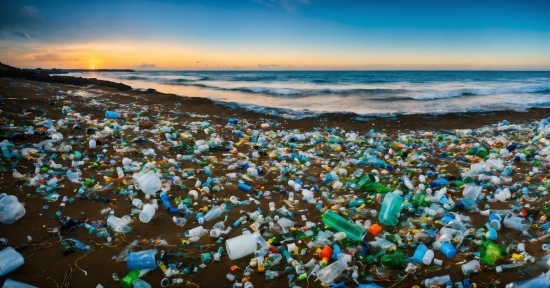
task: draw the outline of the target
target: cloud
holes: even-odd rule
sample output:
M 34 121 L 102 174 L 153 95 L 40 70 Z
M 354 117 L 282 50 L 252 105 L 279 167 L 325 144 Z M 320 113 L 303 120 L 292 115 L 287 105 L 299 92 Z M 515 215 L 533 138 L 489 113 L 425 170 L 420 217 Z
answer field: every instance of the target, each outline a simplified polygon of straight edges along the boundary
M 278 65 L 274 64 L 258 64 L 258 67 L 263 68 L 269 68 L 278 67 Z
M 142 63 L 142 64 L 137 66 L 140 68 L 153 68 L 157 66 L 155 64 L 151 64 Z
M 27 33 L 18 31 L 13 31 L 9 33 L 12 34 L 10 35 L 20 38 L 27 39 L 32 41 L 33 40 Z
M 306 4 L 310 4 L 312 3 L 308 0 L 252 0 L 263 5 L 270 7 L 278 6 L 280 7 L 288 13 L 294 13 L 298 11 L 299 11 L 299 6 L 302 5 Z
M 57 53 L 43 53 L 45 54 L 40 54 L 34 55 L 33 60 L 38 61 L 52 61 L 50 62 L 56 61 L 54 62 L 63 61 L 76 61 L 80 60 L 78 58 L 70 57 L 66 57 L 61 55 Z
M 196 61 L 196 63 L 201 63 L 201 61 Z

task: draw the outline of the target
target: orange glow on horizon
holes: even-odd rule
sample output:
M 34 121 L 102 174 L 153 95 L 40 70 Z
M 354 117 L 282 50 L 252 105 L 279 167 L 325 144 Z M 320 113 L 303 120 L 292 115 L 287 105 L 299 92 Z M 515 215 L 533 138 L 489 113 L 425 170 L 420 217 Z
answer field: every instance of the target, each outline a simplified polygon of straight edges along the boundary
M 500 69 L 515 69 L 519 67 L 544 68 L 550 66 L 550 56 L 547 62 L 534 57 L 529 59 L 507 55 L 468 54 L 456 55 L 449 53 L 438 54 L 427 51 L 410 51 L 404 50 L 370 51 L 352 50 L 346 53 L 328 48 L 289 51 L 276 48 L 257 49 L 257 47 L 243 48 L 200 48 L 187 46 L 180 43 L 163 43 L 147 44 L 130 42 L 108 43 L 83 43 L 63 45 L 42 45 L 37 49 L 32 43 L 12 45 L 19 46 L 17 50 L 29 52 L 15 55 L 0 51 L 0 61 L 13 66 L 27 68 L 86 68 L 97 69 L 99 68 L 157 69 L 166 70 L 176 69 L 217 70 L 251 69 L 284 70 L 302 69 L 309 70 L 347 70 L 364 69 L 368 70 L 457 69 L 461 70 Z

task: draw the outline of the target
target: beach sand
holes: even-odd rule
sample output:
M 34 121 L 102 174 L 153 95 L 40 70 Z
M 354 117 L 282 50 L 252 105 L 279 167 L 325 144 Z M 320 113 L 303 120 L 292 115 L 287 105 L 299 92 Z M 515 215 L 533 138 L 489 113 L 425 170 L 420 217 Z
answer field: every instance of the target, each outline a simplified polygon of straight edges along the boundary
M 330 127 L 362 133 L 372 130 L 385 133 L 394 141 L 400 132 L 422 130 L 446 133 L 454 129 L 472 129 L 506 120 L 512 123 L 526 123 L 550 116 L 550 109 L 532 109 L 526 112 L 509 111 L 436 115 L 403 115 L 390 118 L 370 117 L 370 121 L 356 122 L 349 120 L 357 115 L 345 114 L 326 114 L 316 118 L 292 120 L 257 114 L 247 111 L 230 109 L 206 99 L 167 95 L 155 92 L 122 91 L 107 87 L 54 84 L 9 78 L 0 78 L 2 137 L 8 139 L 14 133 L 22 130 L 9 128 L 12 123 L 14 127 L 31 126 L 35 117 L 62 118 L 62 107 L 69 106 L 78 113 L 102 120 L 107 110 L 141 111 L 141 116 L 149 117 L 152 123 L 165 119 L 177 123 L 208 120 L 225 140 L 239 142 L 239 138 L 229 129 L 222 128 L 227 124 L 226 118 L 247 119 L 250 129 L 261 129 L 259 124 L 267 122 L 277 123 L 275 130 L 299 130 L 303 132 Z M 117 262 L 113 259 L 132 241 L 137 240 L 139 244 L 134 251 L 153 248 L 156 239 L 165 239 L 170 246 L 157 246 L 158 251 L 165 250 L 164 263 L 181 262 L 184 267 L 192 263 L 200 264 L 200 252 L 193 243 L 185 248 L 180 244 L 185 231 L 199 225 L 190 217 L 183 228 L 172 223 L 172 215 L 160 208 L 149 224 L 142 224 L 136 217 L 130 233 L 116 235 L 111 231 L 112 245 L 105 245 L 106 239 L 89 235 L 83 227 L 70 232 L 64 232 L 62 236 L 77 239 L 94 247 L 94 251 L 86 254 L 77 251 L 67 254 L 62 253 L 57 235 L 48 232 L 48 228 L 59 227 L 56 211 L 77 220 L 104 220 L 107 215 L 99 211 L 111 207 L 119 218 L 130 213 L 131 203 L 129 198 L 115 194 L 113 189 L 98 193 L 110 202 L 76 199 L 73 203 L 64 207 L 59 206 L 60 201 L 49 203 L 36 194 L 36 188 L 27 186 L 13 178 L 10 170 L 14 162 L 3 159 L 2 166 L 5 170 L 0 181 L 0 192 L 16 195 L 25 204 L 26 215 L 13 225 L 0 224 L 0 237 L 6 237 L 12 246 L 31 245 L 23 253 L 25 264 L 5 277 L 0 277 L 0 283 L 9 278 L 41 287 L 56 287 L 68 282 L 67 287 L 94 287 L 98 284 L 108 287 L 118 287 L 112 276 L 114 272 L 121 278 L 128 273 L 126 262 Z M 205 269 L 199 268 L 197 273 L 171 278 L 184 278 L 184 283 L 172 287 L 229 287 L 233 284 L 224 277 L 230 272 L 240 280 L 251 256 L 231 261 L 224 251 L 221 261 L 209 263 Z M 443 267 L 421 265 L 418 273 L 398 282 L 406 273 L 400 270 L 389 270 L 390 277 L 376 283 L 384 287 L 411 287 L 419 284 L 422 279 L 449 274 L 454 283 L 465 278 L 460 268 L 461 264 L 475 258 L 471 254 L 462 252 L 454 259 L 447 259 L 437 252 L 435 257 L 443 260 Z M 493 268 L 482 265 L 483 272 L 469 276 L 471 281 L 481 287 L 487 287 L 493 282 L 499 288 L 512 281 L 536 277 L 543 270 L 523 269 L 532 274 L 523 276 L 514 268 L 498 275 Z M 66 138 L 72 134 L 80 145 L 72 147 L 95 159 L 95 155 L 102 153 L 109 159 L 117 155 L 112 148 L 89 150 L 85 126 L 81 131 L 69 128 L 60 130 Z M 236 206 L 229 212 L 227 226 L 240 216 L 240 209 L 251 213 L 258 207 L 269 212 L 268 203 L 274 200 L 279 208 L 282 204 L 281 196 L 276 195 L 271 199 L 260 199 L 260 205 Z M 288 287 L 287 274 L 274 281 L 264 281 L 264 274 L 256 271 L 249 280 L 256 287 Z M 221 199 L 234 195 L 244 199 L 248 198 L 232 181 L 221 191 L 206 196 Z M 499 231 L 499 244 L 528 240 L 515 230 L 505 229 Z M 159 149 L 153 143 L 136 143 L 138 147 L 154 147 L 158 154 L 156 159 L 175 158 L 176 153 L 185 154 L 173 148 Z M 278 191 L 277 186 L 286 184 L 274 181 L 277 175 L 268 175 L 254 182 L 265 190 Z M 319 224 L 321 213 L 310 204 L 300 202 L 296 209 L 307 209 L 306 218 Z M 163 275 L 159 268 L 148 273 L 142 279 L 159 288 Z M 187 189 L 172 186 L 171 195 L 185 197 L 197 179 L 182 180 Z M 22 158 L 16 165 L 19 173 L 33 173 L 35 160 Z M 61 196 L 75 197 L 75 191 L 80 185 L 63 180 L 64 187 L 57 190 Z M 96 169 L 85 166 L 83 178 L 94 177 L 99 184 L 105 185 L 104 177 L 96 172 L 107 168 Z M 435 165 L 444 165 L 449 175 L 457 175 L 457 163 L 442 163 L 436 155 L 428 160 Z M 205 235 L 198 244 L 209 245 L 203 252 L 216 251 L 221 244 L 215 244 L 216 239 Z M 35 135 L 28 139 L 10 140 L 17 146 L 37 142 L 50 137 Z M 527 252 L 537 258 L 543 255 L 540 242 L 527 244 Z M 359 269 L 377 279 L 374 265 L 354 263 Z M 474 227 L 479 228 L 487 221 L 487 217 L 472 212 Z M 308 281 L 297 281 L 298 286 L 321 287 L 314 276 Z M 296 257 L 306 262 L 317 257 L 314 249 L 309 249 L 305 255 Z M 323 169 L 314 162 L 307 172 L 316 178 Z M 213 170 L 213 176 L 221 176 L 229 173 L 224 166 L 218 165 Z M 203 169 L 201 165 L 187 161 L 182 163 L 184 169 Z M 510 203 L 490 203 L 492 209 L 508 209 Z M 239 152 L 247 154 L 251 152 L 251 145 L 244 143 L 238 147 Z M 241 229 L 235 228 L 226 237 L 230 238 L 241 234 Z M 55 96 L 60 89 L 69 95 L 64 100 Z M 57 163 L 70 166 L 72 162 L 59 159 L 62 153 L 58 153 Z M 131 152 L 127 157 L 143 160 L 143 155 Z M 476 252 L 480 249 L 464 241 L 470 252 Z M 384 226 L 384 230 L 395 234 L 399 228 Z M 127 141 L 138 136 L 126 131 L 124 136 Z M 297 227 L 303 226 L 305 222 L 297 215 L 293 220 L 298 222 Z M 540 176 L 545 177 L 549 172 L 547 167 L 542 167 Z M 142 136 L 159 138 L 163 136 L 145 132 Z M 111 147 L 115 137 L 102 140 Z M 220 160 L 225 157 L 218 151 L 211 153 Z M 209 203 L 198 199 L 196 209 Z M 524 179 L 524 174 L 514 176 L 514 182 Z M 196 139 L 207 138 L 199 129 Z M 379 210 L 381 205 L 377 203 L 367 208 Z M 498 263 L 508 263 L 509 255 L 502 258 Z M 405 248 L 405 255 L 412 255 L 413 249 Z M 268 156 L 261 156 L 259 163 L 267 162 Z M 352 283 L 351 276 L 338 278 Z M 182 124 L 175 124 L 176 129 L 186 130 Z M 210 228 L 216 221 L 205 223 L 205 228 Z M 182 256 L 169 256 L 178 252 L 183 252 Z M 173 109 L 188 113 L 174 114 Z M 198 174 L 199 179 L 205 180 L 207 176 Z M 378 222 L 376 217 L 370 217 L 374 224 Z M 375 167 L 362 167 L 367 172 Z M 540 207 L 542 201 L 530 205 Z M 487 202 L 483 201 L 478 205 L 483 208 Z M 43 205 L 49 205 L 49 210 L 43 210 Z M 297 246 L 306 249 L 305 242 Z M 137 197 L 144 199 L 141 191 Z M 32 236 L 32 241 L 28 242 L 27 236 Z M 350 194 L 341 190 L 340 195 Z M 231 272 L 233 265 L 239 268 Z M 367 283 L 360 277 L 359 282 Z M 192 145 L 188 139 L 183 141 Z

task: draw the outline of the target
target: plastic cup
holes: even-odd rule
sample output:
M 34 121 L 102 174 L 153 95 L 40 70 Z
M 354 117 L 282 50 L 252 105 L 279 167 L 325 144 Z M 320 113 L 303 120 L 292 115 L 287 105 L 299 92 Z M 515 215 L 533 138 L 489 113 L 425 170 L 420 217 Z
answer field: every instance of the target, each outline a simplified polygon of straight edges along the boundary
M 145 204 L 143 207 L 142 211 L 139 215 L 139 218 L 142 223 L 149 223 L 152 218 L 155 214 L 155 210 L 156 211 L 153 205 L 149 204 Z
M 457 252 L 453 245 L 449 242 L 446 242 L 442 244 L 440 249 L 443 254 L 449 259 L 453 259 L 456 256 Z
M 155 258 L 155 254 L 157 253 L 157 249 L 150 249 L 152 250 L 147 250 L 136 252 L 129 251 L 127 258 L 127 264 L 128 270 L 132 270 L 137 269 L 141 270 L 146 269 L 156 269 L 157 266 Z
M 231 260 L 235 260 L 251 254 L 255 252 L 257 247 L 256 238 L 251 234 L 245 234 L 226 240 L 225 242 L 228 255 Z
M 24 260 L 21 254 L 13 249 L 12 247 L 8 247 L 0 251 L 0 277 L 6 275 L 24 264 Z

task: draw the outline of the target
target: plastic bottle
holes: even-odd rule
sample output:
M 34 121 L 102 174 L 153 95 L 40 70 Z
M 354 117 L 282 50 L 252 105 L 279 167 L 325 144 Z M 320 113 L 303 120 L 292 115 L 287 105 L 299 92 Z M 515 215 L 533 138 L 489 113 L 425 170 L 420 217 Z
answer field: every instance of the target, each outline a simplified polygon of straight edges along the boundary
M 548 275 L 544 273 L 540 275 L 531 279 L 521 281 L 513 282 L 509 284 L 506 285 L 506 288 L 521 288 L 550 287 L 550 279 Z
M 339 215 L 331 210 L 327 210 L 322 216 L 322 222 L 326 225 L 333 229 L 337 230 L 339 232 L 345 232 L 348 238 L 354 241 L 360 241 L 364 236 L 364 232 L 362 228 L 355 225 L 351 223 L 344 218 Z
M 94 139 L 90 139 L 89 142 L 89 148 L 91 149 L 95 149 L 97 144 L 96 145 L 96 140 Z
M 24 260 L 22 255 L 11 247 L 8 247 L 0 251 L 0 277 L 4 276 L 16 269 L 24 264 Z
M 216 205 L 215 204 L 204 216 L 204 221 L 209 221 L 217 218 L 222 215 L 222 211 L 223 212 L 220 206 Z
M 394 269 L 400 269 L 405 267 L 405 258 L 401 250 L 396 250 L 391 253 L 388 253 L 382 256 L 380 261 L 383 267 Z
M 135 269 L 133 270 L 132 270 L 124 277 L 119 281 L 121 288 L 131 288 L 133 287 L 133 283 L 140 275 L 140 271 L 139 269 Z
M 398 222 L 398 218 L 403 202 L 403 198 L 395 193 L 387 193 L 384 198 L 380 212 L 378 218 L 380 222 L 386 225 L 392 226 L 396 226 Z
M 345 258 L 341 258 L 337 261 L 336 261 L 322 269 L 318 270 L 316 274 L 318 280 L 327 285 L 331 284 L 335 278 L 343 272 L 347 267 L 347 262 Z
M 432 278 L 426 279 L 421 282 L 426 288 L 430 288 L 434 286 L 441 287 L 439 286 L 445 285 L 447 281 L 450 281 L 450 276 L 448 275 L 444 275 L 446 276 L 437 276 Z

